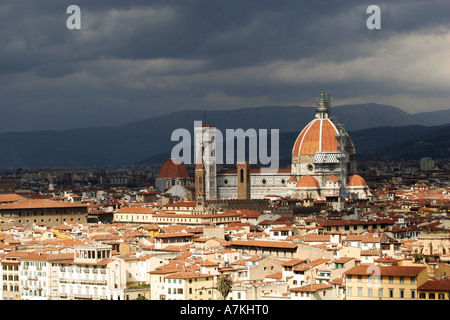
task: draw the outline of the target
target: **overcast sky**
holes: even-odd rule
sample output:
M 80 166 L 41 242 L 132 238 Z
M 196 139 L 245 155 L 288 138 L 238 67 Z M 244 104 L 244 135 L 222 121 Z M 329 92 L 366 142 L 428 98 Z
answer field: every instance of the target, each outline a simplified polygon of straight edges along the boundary
M 410 113 L 450 108 L 450 1 L 362 1 L 204 0 L 162 1 L 104 0 L 6 1 L 0 0 L 0 132 L 119 125 L 170 112 L 188 109 L 219 110 L 244 107 L 297 105 L 312 106 L 321 90 L 331 93 L 334 105 L 365 103 L 371 102 L 396 106 Z M 66 27 L 67 7 L 74 4 L 81 8 L 81 30 L 70 30 Z M 366 25 L 368 5 L 377 4 L 381 10 L 381 30 L 369 30 Z

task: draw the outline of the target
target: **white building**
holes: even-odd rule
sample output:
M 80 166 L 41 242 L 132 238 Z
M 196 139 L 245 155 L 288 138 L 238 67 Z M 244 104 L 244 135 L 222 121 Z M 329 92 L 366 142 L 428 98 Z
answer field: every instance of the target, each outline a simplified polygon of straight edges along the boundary
M 57 264 L 61 261 L 67 260 L 73 254 L 50 254 L 35 252 L 31 252 L 20 258 L 19 272 L 20 286 L 20 296 L 21 300 L 51 300 L 57 298 L 59 295 L 58 289 L 59 281 L 58 269 Z
M 91 244 L 76 246 L 75 248 L 74 259 L 59 264 L 59 295 L 61 299 L 118 300 L 123 300 L 126 287 L 126 269 L 125 262 L 121 259 L 112 257 L 112 246 L 96 243 L 89 243 Z

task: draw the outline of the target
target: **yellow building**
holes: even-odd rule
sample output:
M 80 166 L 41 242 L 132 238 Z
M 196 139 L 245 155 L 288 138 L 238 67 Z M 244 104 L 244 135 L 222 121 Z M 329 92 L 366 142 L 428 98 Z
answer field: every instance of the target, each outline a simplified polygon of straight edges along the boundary
M 418 288 L 419 296 L 419 300 L 450 300 L 450 279 L 447 278 L 443 279 L 431 279 L 422 285 Z
M 0 292 L 1 296 L 1 300 L 20 300 L 20 280 L 19 282 L 20 274 L 19 270 L 20 266 L 20 259 L 28 253 L 26 252 L 20 252 L 14 251 L 5 255 L 4 255 L 0 261 L 0 270 L 2 283 L 2 287 Z
M 179 272 L 165 276 L 166 298 L 168 300 L 213 300 L 215 296 L 215 276 L 194 272 Z
M 212 275 L 195 272 L 188 272 L 178 268 L 165 268 L 163 269 L 150 272 L 150 296 L 151 300 L 210 300 L 215 299 L 216 294 L 215 289 L 216 277 Z
M 353 267 L 344 273 L 346 288 L 346 300 L 418 300 L 418 288 L 428 280 L 427 271 L 426 267 L 412 266 L 379 266 L 371 264 L 364 264 Z

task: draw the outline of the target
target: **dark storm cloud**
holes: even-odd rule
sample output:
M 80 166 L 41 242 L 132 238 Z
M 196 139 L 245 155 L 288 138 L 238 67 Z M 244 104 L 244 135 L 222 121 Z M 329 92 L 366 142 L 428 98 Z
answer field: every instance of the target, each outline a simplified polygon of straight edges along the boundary
M 387 2 L 335 1 L 233 1 L 86 1 L 25 1 L 3 1 L 0 6 L 0 93 L 2 97 L 0 130 L 58 129 L 100 125 L 115 125 L 142 118 L 187 108 L 224 108 L 266 105 L 307 104 L 313 101 L 319 89 L 330 90 L 340 102 L 368 102 L 391 103 L 406 101 L 412 111 L 418 111 L 422 102 L 440 109 L 449 106 L 439 104 L 447 98 L 449 73 L 439 60 L 447 55 L 450 3 L 446 1 L 391 1 Z M 367 7 L 375 3 L 382 8 L 382 29 L 375 31 L 366 29 Z M 66 25 L 66 8 L 74 3 L 82 9 L 81 30 L 67 30 Z

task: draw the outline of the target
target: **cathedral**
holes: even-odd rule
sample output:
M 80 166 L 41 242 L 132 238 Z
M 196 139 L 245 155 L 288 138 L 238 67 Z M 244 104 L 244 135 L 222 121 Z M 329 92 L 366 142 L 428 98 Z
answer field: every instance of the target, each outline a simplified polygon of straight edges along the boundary
M 337 204 L 350 197 L 362 199 L 369 197 L 370 193 L 364 179 L 356 173 L 356 154 L 352 140 L 341 124 L 330 118 L 330 96 L 322 92 L 318 100 L 314 118 L 300 131 L 292 149 L 292 159 L 290 168 L 280 169 L 264 169 L 252 168 L 248 162 L 238 162 L 235 169 L 221 169 L 216 162 L 214 153 L 201 156 L 203 160 L 196 164 L 195 177 L 196 200 L 199 204 L 208 199 L 239 199 L 243 200 L 262 199 L 269 197 L 279 197 L 295 199 L 306 199 L 321 200 L 338 208 Z M 196 128 L 198 136 L 215 128 L 205 124 L 201 127 Z

